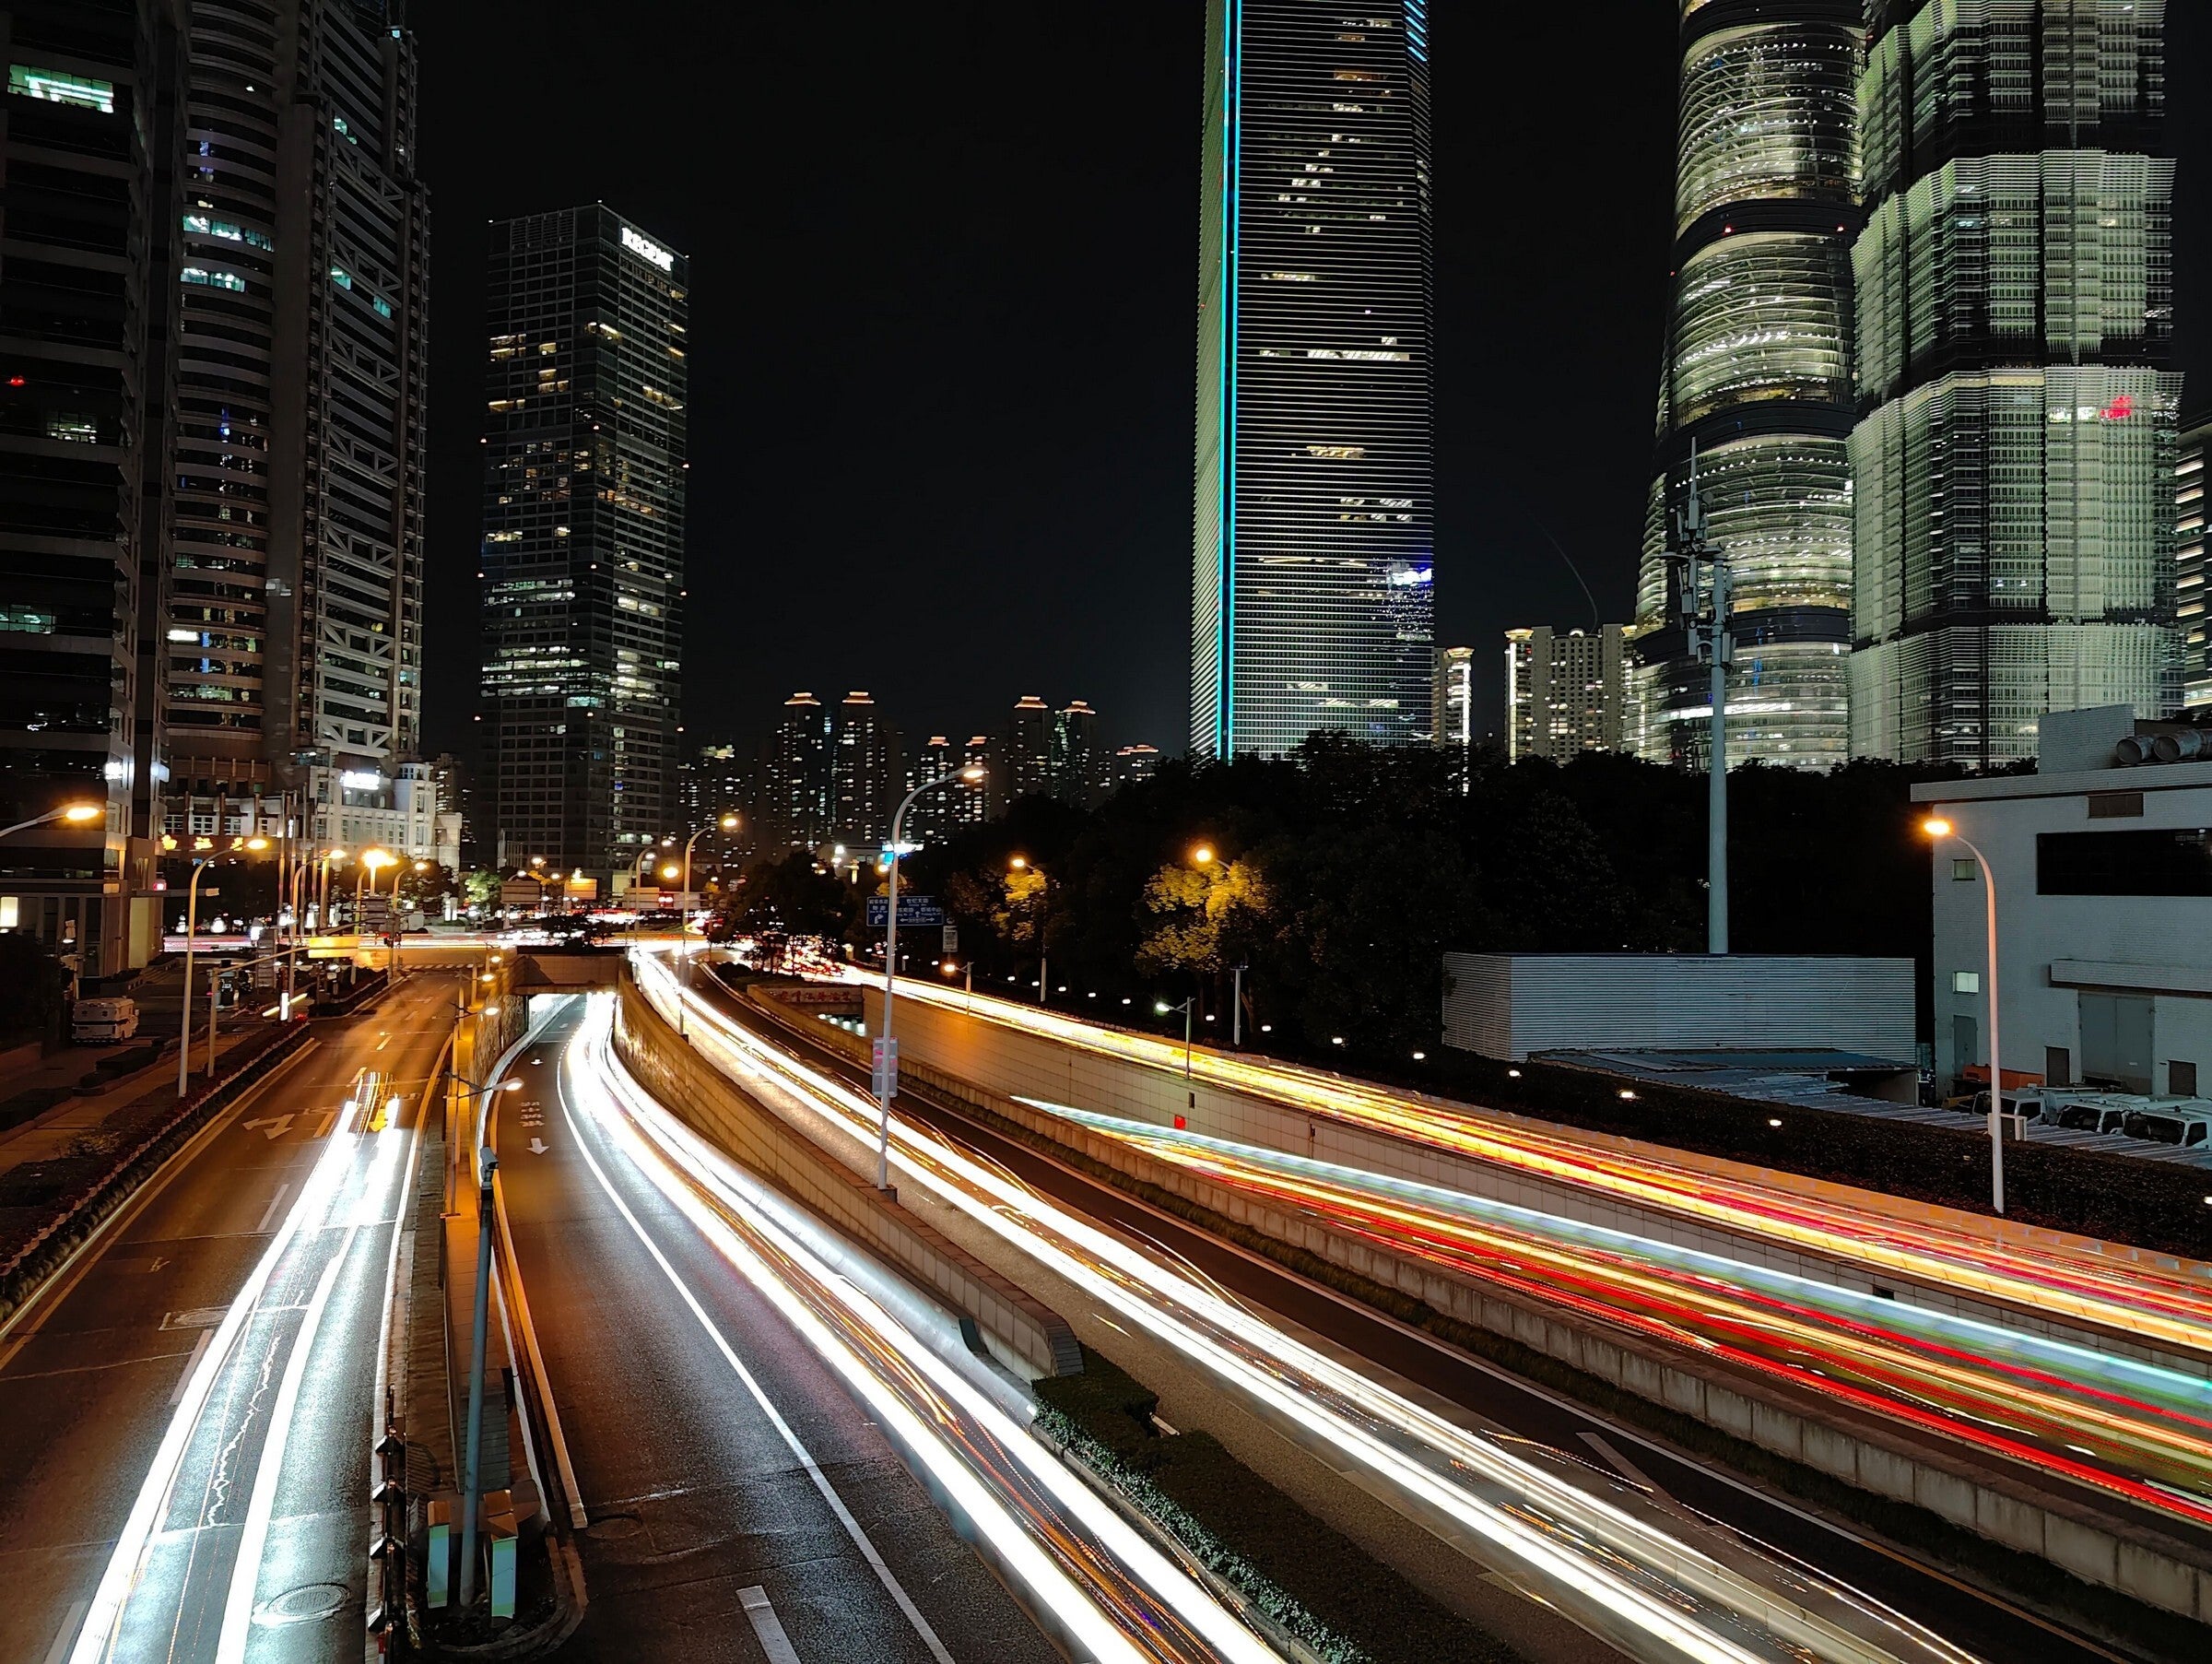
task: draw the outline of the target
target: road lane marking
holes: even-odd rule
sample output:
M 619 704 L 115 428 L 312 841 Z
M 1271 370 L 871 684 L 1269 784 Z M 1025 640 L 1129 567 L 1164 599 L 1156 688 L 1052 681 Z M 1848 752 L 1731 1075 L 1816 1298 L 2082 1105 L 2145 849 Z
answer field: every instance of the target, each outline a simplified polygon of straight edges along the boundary
M 81 1599 L 72 1603 L 62 1627 L 45 1657 L 44 1664 L 61 1664 L 65 1658 L 88 1606 L 88 1601 Z
M 771 1664 L 801 1664 L 800 1659 L 764 1589 L 757 1585 L 739 1591 L 745 1612 Z
M 1610 1442 L 1598 1433 L 1587 1429 L 1578 1430 L 1580 1437 L 1587 1444 L 1609 1465 L 1630 1481 L 1658 1496 L 1665 1495 L 1665 1491 L 1634 1463 L 1622 1455 Z
M 258 1235 L 269 1233 L 274 1225 L 280 1207 L 291 1188 L 290 1181 L 285 1181 L 278 1186 L 265 1214 L 253 1233 Z
M 288 1132 L 293 1120 L 297 1118 L 296 1112 L 288 1112 L 281 1115 L 252 1119 L 242 1122 L 242 1127 L 249 1130 L 265 1127 L 268 1129 L 264 1136 L 272 1142 Z
M 327 1138 L 332 1130 L 337 1119 L 338 1110 L 333 1109 L 324 1114 L 312 1137 L 318 1140 Z
M 172 1408 L 181 1402 L 195 1370 L 213 1336 L 214 1330 L 212 1327 L 202 1328 L 199 1338 L 188 1358 L 168 1400 L 169 1404 Z
M 564 1083 L 560 1092 L 562 1109 L 577 1148 L 604 1191 L 703 1329 L 807 1474 L 841 1527 L 938 1664 L 955 1664 L 955 1660 L 828 1480 L 809 1450 L 780 1412 L 674 1267 L 618 1192 L 585 1141 L 577 1133 L 575 1116 L 568 1104 Z
M 229 1306 L 212 1306 L 169 1312 L 165 1314 L 159 1328 L 164 1330 L 206 1329 L 218 1325 L 228 1314 Z
M 338 1278 L 351 1257 L 360 1228 L 357 1223 L 331 1256 L 291 1344 L 271 1413 L 237 1548 L 217 1651 L 217 1664 L 243 1664 L 253 1613 L 253 1604 L 298 1400 L 317 1335 Z

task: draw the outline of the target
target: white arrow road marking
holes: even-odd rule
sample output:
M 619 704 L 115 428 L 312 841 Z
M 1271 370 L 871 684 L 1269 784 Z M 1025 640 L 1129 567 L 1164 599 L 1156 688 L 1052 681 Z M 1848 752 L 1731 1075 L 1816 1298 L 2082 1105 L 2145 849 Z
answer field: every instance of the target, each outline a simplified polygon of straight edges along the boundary
M 547 1152 L 549 1147 L 545 1144 L 542 1139 L 535 1137 L 530 1140 L 528 1148 L 532 1153 L 541 1155 Z
M 247 1129 L 261 1127 L 269 1128 L 265 1136 L 272 1141 L 286 1134 L 296 1116 L 296 1113 L 287 1113 L 281 1115 L 267 1117 L 260 1117 L 243 1122 L 242 1127 Z

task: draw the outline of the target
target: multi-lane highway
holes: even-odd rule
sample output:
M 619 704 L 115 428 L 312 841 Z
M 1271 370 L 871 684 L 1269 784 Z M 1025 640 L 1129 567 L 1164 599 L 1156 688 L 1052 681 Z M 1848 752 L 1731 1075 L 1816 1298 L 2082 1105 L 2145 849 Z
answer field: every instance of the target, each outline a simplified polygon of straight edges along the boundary
M 1643 1658 L 1964 1658 L 1995 1637 L 1988 1657 L 2098 1657 L 2024 1616 L 1994 1607 L 1969 1613 L 1959 1644 L 1826 1574 L 1895 1570 L 1877 1550 L 1831 1538 L 1813 1545 L 1830 1558 L 1789 1557 L 1605 1478 L 1574 1457 L 1577 1430 L 1614 1431 L 1356 1314 L 1288 1278 L 974 1127 L 915 1104 L 893 1122 L 893 1162 L 902 1180 L 924 1187 L 1145 1333 L 1248 1395 L 1328 1458 L 1398 1493 L 1404 1510 L 1629 1657 Z M 834 1065 L 728 1021 L 709 998 L 692 1008 L 692 1043 L 791 1117 L 855 1141 L 871 1137 L 874 1108 Z M 1268 1316 L 1288 1306 L 1365 1356 L 1411 1360 L 1420 1374 L 1498 1426 L 1497 1408 L 1521 1413 L 1508 1441 L 1429 1411 L 1373 1375 L 1300 1339 L 1306 1328 Z M 1654 1464 L 1681 1502 L 1737 1495 L 1725 1482 L 1671 1460 Z M 1950 1618 L 1961 1601 L 1931 1578 L 1917 1592 L 1932 1616 Z M 1765 1504 L 1782 1536 L 1804 1540 L 1809 1521 Z M 650 965 L 642 974 L 656 1000 L 675 1000 L 674 980 Z
M 409 1149 L 416 1105 L 436 1060 L 452 989 L 442 981 L 396 988 L 373 1012 L 317 1026 L 312 1048 L 205 1128 L 0 1339 L 0 1493 L 9 1503 L 0 1513 L 0 1658 L 30 1660 L 359 1660 L 362 1646 L 371 1409 L 393 1221 Z
M 1038 1100 L 1023 1100 L 1234 1190 L 1325 1221 L 1334 1228 L 1547 1307 L 1573 1312 L 1958 1441 L 2048 1480 L 2085 1486 L 2185 1528 L 2212 1527 L 2212 1383 L 2200 1376 L 1694 1249 L 1667 1241 L 1359 1169 Z
M 1658 1210 L 1755 1242 L 1823 1257 L 2019 1312 L 2088 1328 L 2173 1352 L 2212 1360 L 2212 1280 L 2203 1269 L 2143 1256 L 2105 1256 L 2047 1234 L 2001 1236 L 1962 1214 L 1947 1223 L 1926 1207 L 1884 1209 L 1813 1187 L 1761 1181 L 1645 1146 L 1629 1154 L 1614 1141 L 1556 1137 L 1525 1121 L 1470 1114 L 1466 1106 L 1278 1060 L 1197 1048 L 1045 1010 L 902 977 L 899 997 L 971 1011 L 980 1019 L 1074 1048 L 1181 1074 L 1187 1068 L 1199 1080 L 1585 1192 L 1594 1198 Z
M 798 1658 L 911 1659 L 919 1664 L 1013 1664 L 1058 1657 L 1040 1625 L 1081 1658 L 1130 1664 L 1266 1664 L 1279 1656 L 1029 1434 L 1026 1394 L 968 1355 L 949 1315 L 852 1257 L 811 1221 L 694 1136 L 631 1081 L 608 1048 L 610 1001 L 578 999 L 521 1062 L 522 1103 L 558 1104 L 541 1117 L 500 1113 L 510 1222 L 585 1505 L 589 1615 L 564 1657 L 757 1659 L 767 1617 Z

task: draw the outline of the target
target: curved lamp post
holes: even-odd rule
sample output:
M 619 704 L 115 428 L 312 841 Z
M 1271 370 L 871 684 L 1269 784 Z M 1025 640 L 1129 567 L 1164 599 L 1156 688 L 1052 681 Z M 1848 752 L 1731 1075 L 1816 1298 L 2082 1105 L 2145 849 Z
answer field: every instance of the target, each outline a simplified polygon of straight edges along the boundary
M 1956 830 L 1952 822 L 1940 817 L 1931 817 L 1922 823 L 1922 830 L 1935 841 L 1953 836 L 1970 851 L 1978 866 L 1984 886 L 1991 1085 L 1989 1124 L 1992 1145 L 1993 1208 L 1999 1215 L 2005 1212 L 2004 1184 L 2002 1082 L 1998 959 L 1998 906 L 1994 872 L 1983 851 Z
M 924 782 L 908 793 L 894 814 L 889 844 L 889 903 L 887 919 L 883 1009 L 877 1044 L 882 1054 L 875 1071 L 879 1113 L 877 1188 L 888 1189 L 888 1145 L 890 1099 L 895 1090 L 896 1054 L 893 1034 L 893 1016 L 900 863 L 904 815 L 923 793 L 955 783 L 978 784 L 987 773 L 982 765 L 971 765 Z

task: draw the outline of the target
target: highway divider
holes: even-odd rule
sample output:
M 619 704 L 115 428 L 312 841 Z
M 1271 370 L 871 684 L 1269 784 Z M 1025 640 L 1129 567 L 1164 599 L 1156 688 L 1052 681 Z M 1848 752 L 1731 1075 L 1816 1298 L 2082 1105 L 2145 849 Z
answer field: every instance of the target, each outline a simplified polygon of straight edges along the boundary
M 1017 1373 L 1031 1378 L 1080 1372 L 1083 1354 L 1073 1329 L 1057 1313 L 940 1233 L 750 1097 L 694 1051 L 650 1005 L 625 967 L 615 1033 L 616 1051 L 638 1080 L 675 1114 L 859 1247 L 935 1296 L 959 1316 L 971 1349 L 987 1351 Z
M 1720 1459 L 1789 1485 L 1794 1474 L 1828 1484 L 1827 1502 L 1842 1491 L 1865 1497 L 1901 1540 L 1945 1539 L 1952 1548 L 1978 1538 L 2068 1575 L 2088 1599 L 2071 1604 L 2079 1616 L 2123 1623 L 2128 1613 L 2105 1590 L 2148 1607 L 2154 1624 L 2166 1612 L 2212 1623 L 2212 1564 L 2187 1544 L 2068 1495 L 2050 1493 L 1991 1470 L 1939 1441 L 1913 1439 L 1884 1422 L 1814 1394 L 1750 1379 L 1599 1325 L 1566 1321 L 1556 1308 L 1514 1300 L 1295 1211 L 1285 1210 L 1148 1155 L 1123 1141 L 971 1082 L 908 1053 L 900 1057 L 901 1089 L 949 1105 L 1060 1161 L 1298 1272 L 1324 1290 L 1371 1307 L 1605 1410 L 1649 1406 L 1634 1419 L 1654 1427 L 1712 1429 L 1718 1439 L 1677 1441 L 1721 1448 Z M 755 1011 L 808 1043 L 865 1068 L 868 1041 L 779 998 L 777 986 L 760 984 L 741 995 Z M 2058 1579 L 2044 1574 L 2034 1595 L 2059 1597 Z

